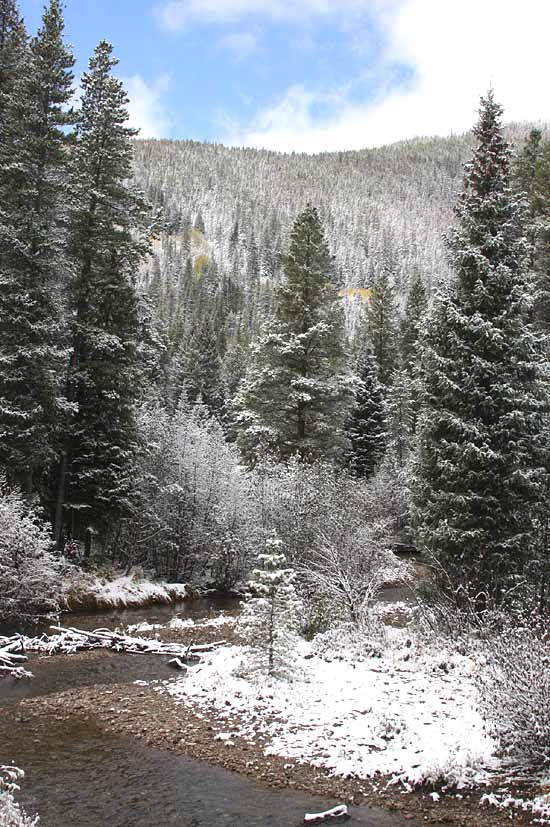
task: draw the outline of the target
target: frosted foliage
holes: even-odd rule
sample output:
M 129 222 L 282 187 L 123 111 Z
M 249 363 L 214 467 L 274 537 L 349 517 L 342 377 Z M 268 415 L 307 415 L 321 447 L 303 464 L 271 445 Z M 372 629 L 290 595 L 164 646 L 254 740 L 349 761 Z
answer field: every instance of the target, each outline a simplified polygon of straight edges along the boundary
M 52 547 L 48 526 L 42 523 L 25 503 L 20 493 L 9 488 L 5 482 L 0 480 L 0 619 L 15 619 L 57 609 L 57 599 L 60 581 L 60 568 L 59 563 L 52 553 Z
M 527 766 L 550 766 L 550 642 L 539 636 L 532 630 L 520 628 L 511 630 L 495 639 L 490 640 L 487 655 L 487 667 L 479 674 L 478 683 L 480 691 L 480 709 L 490 733 L 498 739 L 507 756 Z
M 239 627 L 243 638 L 248 647 L 247 660 L 244 671 L 280 677 L 292 677 L 293 655 L 296 648 L 301 606 L 294 584 L 295 573 L 287 567 L 285 556 L 282 552 L 282 542 L 274 534 L 266 542 L 264 552 L 258 555 L 258 568 L 254 569 L 249 587 L 256 596 L 243 603 L 243 610 L 239 622 Z
M 37 827 L 40 819 L 36 816 L 31 818 L 24 813 L 15 800 L 13 795 L 19 788 L 18 782 L 23 776 L 23 772 L 17 768 L 9 766 L 0 766 L 0 827 Z
M 186 581 L 201 576 L 224 588 L 232 587 L 242 572 L 243 558 L 254 533 L 248 525 L 249 485 L 238 466 L 239 457 L 236 448 L 226 442 L 222 428 L 199 401 L 191 407 L 183 400 L 173 416 L 157 403 L 148 403 L 140 410 L 139 427 L 148 451 L 143 457 L 138 480 L 139 493 L 143 506 L 130 523 L 125 541 L 134 561 L 154 566 L 165 577 Z

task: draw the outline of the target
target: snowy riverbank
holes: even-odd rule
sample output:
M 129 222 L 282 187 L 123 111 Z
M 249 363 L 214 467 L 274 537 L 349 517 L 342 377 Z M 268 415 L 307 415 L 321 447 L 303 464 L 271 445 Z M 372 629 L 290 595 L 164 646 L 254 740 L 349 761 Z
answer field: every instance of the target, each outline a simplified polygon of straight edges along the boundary
M 168 604 L 191 596 L 188 587 L 184 584 L 155 581 L 139 578 L 134 575 L 120 575 L 110 579 L 76 570 L 63 584 L 63 591 L 60 602 L 63 609 L 77 611 L 119 608 L 134 608 L 156 604 Z

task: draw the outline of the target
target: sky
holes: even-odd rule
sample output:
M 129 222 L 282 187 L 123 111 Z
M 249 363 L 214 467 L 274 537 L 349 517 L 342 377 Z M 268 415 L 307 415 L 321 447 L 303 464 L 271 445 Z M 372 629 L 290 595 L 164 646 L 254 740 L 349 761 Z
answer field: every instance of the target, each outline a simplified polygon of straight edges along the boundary
M 309 153 L 378 146 L 423 135 L 450 135 L 464 132 L 475 123 L 480 96 L 491 87 L 505 110 L 505 121 L 550 121 L 550 97 L 547 86 L 547 42 L 550 29 L 550 0 L 301 0 L 66 0 L 66 33 L 78 59 L 77 72 L 83 71 L 98 40 L 112 41 L 120 62 L 117 70 L 128 91 L 131 123 L 143 137 L 186 139 Z M 44 0 L 19 0 L 30 33 L 34 33 L 40 21 Z

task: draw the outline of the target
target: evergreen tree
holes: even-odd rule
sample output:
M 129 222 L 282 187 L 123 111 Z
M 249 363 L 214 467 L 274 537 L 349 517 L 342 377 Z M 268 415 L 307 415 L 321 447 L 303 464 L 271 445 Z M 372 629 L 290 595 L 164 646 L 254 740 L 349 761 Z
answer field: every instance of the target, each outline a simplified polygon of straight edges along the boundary
M 332 262 L 316 208 L 308 206 L 295 222 L 291 235 L 290 251 L 284 260 L 285 279 L 275 293 L 275 318 L 253 348 L 251 365 L 243 384 L 239 400 L 240 446 L 247 461 L 253 465 L 259 452 L 266 450 L 285 460 L 296 454 L 308 461 L 322 457 L 339 459 L 346 444 L 343 428 L 345 416 L 350 406 L 353 392 L 352 381 L 346 371 L 346 361 L 343 312 L 337 292 L 331 282 Z
M 372 292 L 367 311 L 368 338 L 369 344 L 378 365 L 379 381 L 386 387 L 390 384 L 392 374 L 395 368 L 398 350 L 398 334 L 396 296 L 393 271 L 390 264 L 386 261 L 370 285 Z
M 64 128 L 71 120 L 67 105 L 72 93 L 72 68 L 74 60 L 63 41 L 63 18 L 58 0 L 52 0 L 44 13 L 42 27 L 29 46 L 14 2 L 2 0 L 0 8 L 0 117 L 2 128 L 0 155 L 0 348 L 2 355 L 0 370 L 0 461 L 11 480 L 23 484 L 29 496 L 36 483 L 36 472 L 43 472 L 55 453 L 57 432 L 65 407 L 62 395 L 62 373 L 65 360 L 65 321 L 60 292 L 68 283 L 68 265 L 65 254 L 68 189 L 68 136 Z
M 532 297 L 528 268 L 529 246 L 525 238 L 526 218 L 523 200 L 514 195 L 510 186 L 510 148 L 502 135 L 500 123 L 501 110 L 490 93 L 481 103 L 480 118 L 474 132 L 478 142 L 472 161 L 465 167 L 464 190 L 455 209 L 458 226 L 449 232 L 447 241 L 457 280 L 437 301 L 422 343 L 423 412 L 420 425 L 420 451 L 416 497 L 420 539 L 424 549 L 435 556 L 450 586 L 476 600 L 479 608 L 485 607 L 487 598 L 497 603 L 505 602 L 507 591 L 531 575 L 535 561 L 533 513 L 541 496 L 541 449 L 546 401 L 540 377 L 541 339 L 527 323 Z
M 520 192 L 525 192 L 529 200 L 529 214 L 531 218 L 535 217 L 536 213 L 535 197 L 537 172 L 541 154 L 542 131 L 538 129 L 532 129 L 525 145 L 519 154 L 514 169 L 514 174 L 517 187 Z
M 206 318 L 196 322 L 176 357 L 175 372 L 175 403 L 179 402 L 182 391 L 191 403 L 201 399 L 212 415 L 219 415 L 223 404 L 223 395 L 221 375 L 221 361 L 218 348 L 218 335 L 213 320 Z
M 258 672 L 277 677 L 291 677 L 293 660 L 298 638 L 301 608 L 301 603 L 297 595 L 294 583 L 295 573 L 287 567 L 285 556 L 282 552 L 282 542 L 275 534 L 267 539 L 264 552 L 258 555 L 258 568 L 252 571 L 253 579 L 249 585 L 254 596 L 242 605 L 243 609 L 239 619 L 239 627 L 244 640 L 248 647 L 248 660 L 244 671 Z
M 536 129 L 531 131 L 527 142 L 517 160 L 515 168 L 515 179 L 518 189 L 527 194 L 529 207 L 529 236 L 533 243 L 531 262 L 536 278 L 536 303 L 534 311 L 536 320 L 547 334 L 550 330 L 550 141 L 543 141 L 541 131 Z
M 357 371 L 359 381 L 354 404 L 348 421 L 346 431 L 350 444 L 350 448 L 347 453 L 347 461 L 350 468 L 355 475 L 367 478 L 373 474 L 383 457 L 386 443 L 386 424 L 383 392 L 377 377 L 377 367 L 373 355 L 368 351 L 358 360 Z
M 392 380 L 392 384 L 387 396 L 386 411 L 388 431 L 387 450 L 385 459 L 386 467 L 391 467 L 394 472 L 400 472 L 407 466 L 413 453 L 415 440 L 415 383 L 406 369 L 396 370 Z
M 73 218 L 74 231 L 72 249 L 78 270 L 75 288 L 76 312 L 73 349 L 69 379 L 70 396 L 77 408 L 60 471 L 59 497 L 56 518 L 56 537 L 60 537 L 67 468 L 68 478 L 66 510 L 70 513 L 72 535 L 79 536 L 88 525 L 107 533 L 113 520 L 128 512 L 132 469 L 137 447 L 134 407 L 140 384 L 137 357 L 137 341 L 140 325 L 137 296 L 133 284 L 134 275 L 147 246 L 142 233 L 145 206 L 126 184 L 131 175 L 132 149 L 130 139 L 136 132 L 127 127 L 126 95 L 120 82 L 111 73 L 117 62 L 108 43 L 100 42 L 82 79 L 82 98 L 74 160 L 78 202 Z
M 425 287 L 420 274 L 416 272 L 413 276 L 409 289 L 405 310 L 405 314 L 400 326 L 400 345 L 401 365 L 411 373 L 417 358 L 416 347 L 419 335 L 419 331 L 427 310 L 427 299 Z

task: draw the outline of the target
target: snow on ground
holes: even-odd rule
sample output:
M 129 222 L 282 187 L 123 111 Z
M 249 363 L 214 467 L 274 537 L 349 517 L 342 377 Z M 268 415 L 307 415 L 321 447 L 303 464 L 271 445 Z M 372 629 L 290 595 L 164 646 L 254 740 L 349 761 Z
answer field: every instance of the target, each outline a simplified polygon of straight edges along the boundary
M 99 607 L 103 608 L 112 607 L 136 607 L 156 603 L 170 603 L 171 601 L 185 598 L 188 593 L 185 584 L 171 584 L 138 579 L 132 575 L 122 575 L 110 580 L 92 575 L 79 572 L 77 581 L 66 581 L 64 600 L 69 608 L 73 608 L 85 606 L 90 608 Z
M 301 641 L 295 656 L 297 679 L 289 683 L 273 679 L 251 680 L 239 676 L 246 650 L 237 646 L 220 648 L 187 672 L 186 677 L 166 686 L 167 691 L 182 702 L 197 704 L 205 710 L 215 710 L 218 716 L 239 720 L 238 727 L 221 734 L 230 744 L 232 736 L 241 736 L 252 740 L 257 733 L 267 737 L 266 753 L 292 758 L 330 769 L 336 774 L 366 777 L 381 773 L 407 786 L 427 782 L 444 782 L 461 787 L 485 783 L 499 763 L 494 755 L 495 744 L 484 732 L 481 718 L 477 711 L 472 675 L 476 667 L 474 659 L 456 654 L 444 657 L 422 653 L 421 649 L 408 646 L 406 630 L 389 630 L 383 657 L 357 657 L 356 651 L 345 657 L 345 640 L 340 636 L 340 647 L 327 647 L 322 635 L 310 643 Z
M 126 628 L 129 633 L 140 633 L 165 629 L 179 630 L 195 628 L 197 629 L 209 627 L 214 627 L 232 625 L 236 624 L 236 617 L 230 615 L 226 615 L 222 612 L 217 616 L 211 619 L 198 621 L 188 618 L 185 619 L 177 617 L 172 618 L 167 624 L 164 624 L 143 622 L 131 625 Z

